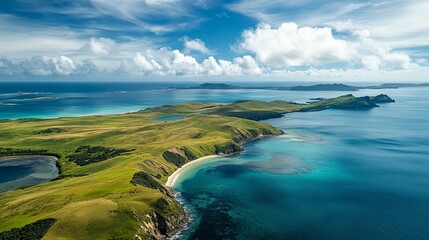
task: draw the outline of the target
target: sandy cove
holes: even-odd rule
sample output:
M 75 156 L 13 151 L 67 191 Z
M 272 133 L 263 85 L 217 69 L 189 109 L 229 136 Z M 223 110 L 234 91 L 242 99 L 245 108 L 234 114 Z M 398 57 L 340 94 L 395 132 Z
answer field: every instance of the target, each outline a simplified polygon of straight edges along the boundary
M 165 186 L 169 187 L 173 187 L 175 183 L 182 173 L 187 169 L 193 166 L 198 163 L 219 157 L 221 156 L 219 155 L 210 155 L 208 156 L 202 157 L 189 162 L 179 168 L 171 174 L 168 178 L 166 184 L 165 182 Z

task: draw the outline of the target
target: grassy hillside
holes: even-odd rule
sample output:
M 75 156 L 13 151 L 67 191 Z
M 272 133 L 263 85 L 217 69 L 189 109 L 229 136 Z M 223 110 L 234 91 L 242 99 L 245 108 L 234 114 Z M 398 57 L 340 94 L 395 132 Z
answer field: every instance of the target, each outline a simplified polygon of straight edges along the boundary
M 164 106 L 133 113 L 113 115 L 41 120 L 36 119 L 0 121 L 0 155 L 48 154 L 59 157 L 58 164 L 62 173 L 58 179 L 35 186 L 16 190 L 0 194 L 0 232 L 6 232 L 2 236 L 14 236 L 27 229 L 42 227 L 36 231 L 45 234 L 43 239 L 133 239 L 137 236 L 143 239 L 151 237 L 162 238 L 179 226 L 185 219 L 183 209 L 172 197 L 171 191 L 163 185 L 171 173 L 187 162 L 206 155 L 223 154 L 240 151 L 242 143 L 256 138 L 261 135 L 278 135 L 281 131 L 267 124 L 251 120 L 265 119 L 290 112 L 323 110 L 327 108 L 364 107 L 372 107 L 367 105 L 369 97 L 362 99 L 347 95 L 334 99 L 323 100 L 308 104 L 299 104 L 280 101 L 268 102 L 240 101 L 230 104 L 218 104 L 188 103 Z M 183 115 L 188 117 L 173 121 L 157 121 L 152 119 L 167 115 Z M 51 225 L 39 224 L 45 218 Z
M 266 124 L 243 119 L 220 116 L 210 116 L 196 113 L 214 107 L 208 104 L 187 103 L 179 105 L 162 107 L 129 114 L 54 119 L 50 120 L 20 120 L 0 122 L 0 143 L 2 155 L 37 154 L 51 154 L 60 157 L 61 177 L 57 180 L 52 181 L 36 186 L 4 193 L 0 195 L 0 232 L 27 225 L 41 219 L 56 219 L 55 223 L 46 234 L 45 239 L 133 239 L 136 233 L 143 238 L 172 230 L 174 226 L 163 229 L 162 222 L 173 225 L 183 221 L 183 212 L 179 205 L 165 192 L 154 186 L 163 184 L 171 173 L 180 166 L 164 159 L 163 154 L 173 148 L 186 149 L 187 156 L 183 159 L 183 163 L 199 157 L 219 153 L 218 149 L 225 146 L 238 144 L 246 139 L 237 137 L 244 134 L 250 140 L 260 134 L 279 134 L 280 131 Z M 155 117 L 167 114 L 186 115 L 185 119 L 169 122 L 150 120 Z M 143 175 L 146 179 L 138 180 Z
M 231 104 L 215 107 L 217 108 L 210 109 L 210 113 L 225 116 L 230 116 L 255 120 L 262 120 L 272 118 L 280 117 L 287 113 L 298 112 L 320 111 L 327 109 L 338 109 L 349 110 L 368 109 L 378 107 L 377 103 L 381 103 L 394 102 L 394 100 L 385 95 L 380 95 L 373 97 L 356 97 L 350 94 L 330 99 L 317 98 L 319 100 L 304 104 L 300 104 L 292 102 L 282 101 L 262 102 L 264 101 L 237 101 Z

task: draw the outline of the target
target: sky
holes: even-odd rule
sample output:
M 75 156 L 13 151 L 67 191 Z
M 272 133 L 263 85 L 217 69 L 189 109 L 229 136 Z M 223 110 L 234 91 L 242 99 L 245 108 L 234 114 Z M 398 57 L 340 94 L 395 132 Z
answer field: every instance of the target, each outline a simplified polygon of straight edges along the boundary
M 322 0 L 138 0 L 9 0 L 0 2 L 0 81 L 29 80 L 33 81 L 122 80 L 138 81 L 171 80 L 183 81 L 187 80 L 302 81 L 342 81 L 429 82 L 429 0 L 394 0 L 378 1 L 346 0 L 340 1 Z

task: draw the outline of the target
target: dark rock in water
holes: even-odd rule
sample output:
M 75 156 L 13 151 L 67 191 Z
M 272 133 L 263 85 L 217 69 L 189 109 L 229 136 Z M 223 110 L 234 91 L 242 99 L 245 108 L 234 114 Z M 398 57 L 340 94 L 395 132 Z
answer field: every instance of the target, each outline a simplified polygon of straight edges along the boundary
M 43 219 L 27 225 L 21 228 L 14 228 L 8 231 L 7 231 L 0 233 L 0 240 L 37 240 L 42 239 L 51 226 L 56 222 L 56 219 L 50 218 L 46 219 Z
M 236 235 L 239 225 L 239 223 L 236 218 L 231 215 L 231 211 L 233 210 L 233 205 L 228 198 L 216 197 L 212 196 L 208 196 L 210 200 L 200 197 L 205 194 L 197 193 L 187 197 L 190 201 L 205 202 L 205 203 L 201 205 L 206 205 L 200 208 L 199 213 L 200 211 L 201 222 L 204 222 L 206 224 L 200 224 L 198 227 L 187 239 L 226 239 L 230 240 L 237 239 Z
M 384 94 L 381 94 L 371 98 L 374 103 L 388 103 L 395 102 L 395 100 Z

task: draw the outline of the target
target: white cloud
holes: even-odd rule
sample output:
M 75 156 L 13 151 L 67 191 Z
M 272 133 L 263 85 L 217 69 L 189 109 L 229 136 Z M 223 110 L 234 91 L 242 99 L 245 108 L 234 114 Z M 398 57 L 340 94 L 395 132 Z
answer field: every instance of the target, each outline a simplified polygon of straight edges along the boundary
M 197 39 L 189 39 L 186 37 L 183 38 L 184 52 L 187 53 L 193 52 L 198 52 L 206 54 L 210 54 L 212 52 L 206 47 L 205 42 L 200 39 L 196 38 Z
M 295 0 L 291 1 L 279 0 L 273 0 L 269 1 L 261 0 L 256 0 L 248 1 L 243 0 L 227 5 L 228 9 L 271 24 L 277 26 L 284 22 L 288 22 L 292 21 L 304 26 L 325 26 L 333 28 L 339 31 L 361 29 L 369 29 L 372 33 L 374 39 L 395 48 L 399 47 L 403 48 L 408 47 L 427 46 L 429 37 L 429 14 L 429 2 L 425 0 L 364 1 L 358 0 L 339 1 L 331 0 L 322 1 L 318 0 Z
M 262 72 L 262 71 L 259 67 L 257 62 L 250 56 L 248 55 L 246 55 L 242 57 L 235 58 L 233 62 L 234 64 L 240 67 L 242 75 L 243 74 L 261 74 Z
M 200 23 L 200 19 L 195 16 L 193 12 L 194 9 L 202 6 L 190 0 L 185 0 L 181 1 L 177 0 L 146 0 L 142 1 L 132 0 L 112 0 L 108 1 L 102 0 L 90 0 L 93 10 L 100 16 L 109 16 L 129 22 L 145 30 L 160 34 L 167 32 L 176 31 L 179 29 L 187 29 Z M 93 17 L 93 12 L 87 16 L 89 17 Z M 164 24 L 158 24 L 158 19 Z
M 95 55 L 104 56 L 106 56 L 110 54 L 116 50 L 116 44 L 112 39 L 108 38 L 91 38 L 88 44 L 88 47 L 91 53 Z
M 42 56 L 40 57 L 34 57 L 30 60 L 21 62 L 21 65 L 24 71 L 28 72 L 32 75 L 40 76 L 63 75 L 69 75 L 73 73 L 77 68 L 74 62 L 69 58 L 65 56 L 55 57 Z
M 416 69 L 409 69 L 393 71 L 377 70 L 379 71 L 369 71 L 366 69 L 340 69 L 342 68 L 334 69 L 333 68 L 327 69 L 323 69 L 311 68 L 307 70 L 275 70 L 271 71 L 268 77 L 272 80 L 286 81 L 289 80 L 295 81 L 298 79 L 311 82 L 329 81 L 330 82 L 334 81 L 339 82 L 349 81 L 358 82 L 403 82 L 427 82 L 427 77 L 429 74 L 429 67 L 421 67 Z
M 252 52 L 256 54 L 257 59 L 266 64 L 278 67 L 285 66 L 291 66 L 316 65 L 334 63 L 351 59 L 356 53 L 353 48 L 350 47 L 348 42 L 334 38 L 330 28 L 314 28 L 306 27 L 300 28 L 294 23 L 282 23 L 279 28 L 273 28 L 268 24 L 261 24 L 254 30 L 248 30 L 243 33 L 243 41 L 240 45 L 242 49 Z
M 140 53 L 137 53 L 135 57 L 133 59 L 134 62 L 140 69 L 141 70 L 145 72 L 150 72 L 156 70 L 161 70 L 161 66 L 154 60 L 153 59 L 149 61 L 147 58 Z
M 262 70 L 251 56 L 236 57 L 232 62 L 222 59 L 216 60 L 212 55 L 200 63 L 193 57 L 182 53 L 178 50 L 170 50 L 166 48 L 162 48 L 158 50 L 148 50 L 145 52 L 138 52 L 132 60 L 124 60 L 118 71 L 126 74 L 135 75 L 180 76 L 217 76 L 224 75 L 228 76 L 245 75 L 253 75 L 262 74 Z
M 78 33 L 66 27 L 41 26 L 31 22 L 24 22 L 20 19 L 11 15 L 0 14 L 0 53 L 5 56 L 12 58 L 26 58 L 41 55 L 69 55 L 77 53 L 86 44 L 87 40 L 86 36 L 93 32 L 90 30 L 83 30 Z
M 165 44 L 165 41 L 159 37 L 141 37 L 137 38 L 127 37 L 123 37 L 119 43 L 110 38 L 96 37 L 101 33 L 95 30 L 82 29 L 76 30 L 65 27 L 53 26 L 49 24 L 39 23 L 33 21 L 29 21 L 10 15 L 0 14 L 0 54 L 13 61 L 18 61 L 26 59 L 30 59 L 35 56 L 57 56 L 62 55 L 67 56 L 77 61 L 82 61 L 86 59 L 90 59 L 100 68 L 112 69 L 117 68 L 121 60 L 127 58 L 132 58 L 136 52 L 142 49 L 153 48 L 157 48 L 158 45 Z M 116 28 L 114 31 L 120 31 Z
M 0 57 L 0 75 L 7 76 L 12 76 L 18 73 L 20 72 L 18 71 L 14 63 L 9 60 L 8 59 L 4 57 Z
M 269 66 L 280 68 L 284 67 L 311 66 L 335 64 L 359 64 L 370 70 L 381 70 L 379 69 L 392 70 L 409 69 L 417 66 L 406 53 L 398 52 L 394 51 L 389 47 L 370 38 L 370 32 L 366 30 L 353 32 L 352 39 L 346 40 L 335 38 L 332 33 L 332 29 L 327 27 L 321 28 L 303 27 L 299 27 L 294 23 L 282 23 L 279 28 L 273 28 L 268 24 L 261 24 L 254 30 L 246 30 L 243 34 L 243 39 L 239 46 L 244 50 L 255 54 L 258 61 Z
M 410 69 L 418 67 L 419 64 L 413 63 L 409 55 L 405 53 L 393 51 L 391 48 L 374 40 L 370 39 L 370 32 L 366 30 L 364 31 L 354 31 L 353 34 L 358 37 L 357 44 L 355 44 L 355 48 L 360 54 L 356 57 L 361 59 L 361 63 L 369 70 L 378 70 L 382 69 L 389 70 L 393 70 Z
M 93 64 L 91 60 L 87 59 L 83 60 L 82 63 L 77 63 L 70 58 L 66 56 L 53 57 L 51 56 L 36 56 L 32 58 L 27 60 L 18 61 L 14 63 L 6 58 L 0 58 L 0 73 L 7 76 L 16 75 L 44 76 L 60 76 L 81 75 L 85 75 L 97 73 L 98 71 L 97 67 Z

